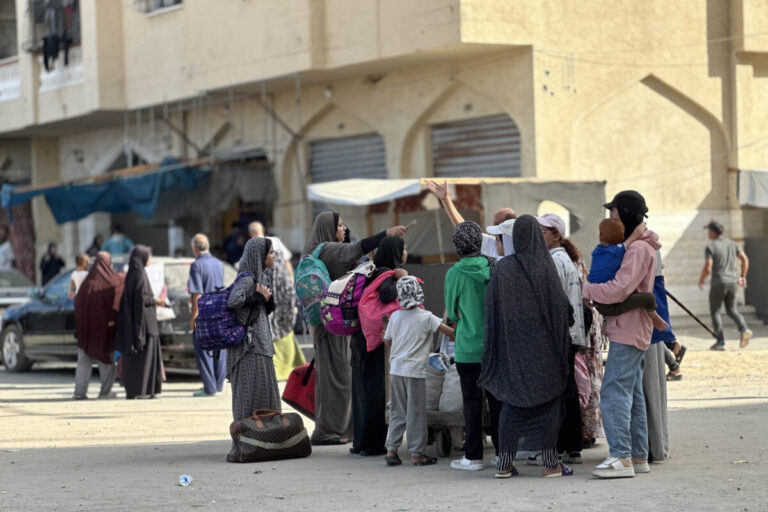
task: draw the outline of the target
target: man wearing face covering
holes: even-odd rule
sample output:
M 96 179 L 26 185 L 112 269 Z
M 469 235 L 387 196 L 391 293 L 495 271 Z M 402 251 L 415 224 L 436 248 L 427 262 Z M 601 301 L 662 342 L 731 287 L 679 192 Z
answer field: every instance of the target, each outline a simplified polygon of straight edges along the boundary
M 618 316 L 605 318 L 604 332 L 610 341 L 610 347 L 601 389 L 601 406 L 604 428 L 611 455 L 593 470 L 593 475 L 602 478 L 632 477 L 637 473 L 646 473 L 650 471 L 648 463 L 648 427 L 643 384 L 643 371 L 645 352 L 649 348 L 653 327 L 652 320 L 643 309 L 634 309 Z M 639 240 L 630 245 L 613 280 L 601 284 L 587 282 L 583 286 L 583 297 L 599 303 L 612 304 L 622 302 L 633 292 L 653 293 L 656 262 L 656 252 L 661 246 L 655 233 L 647 229 Z M 625 240 L 643 222 L 648 210 L 642 195 L 632 190 L 618 193 L 611 202 L 604 205 L 610 212 L 611 218 L 619 218 L 625 226 Z
M 316 410 L 314 431 L 311 438 L 313 445 L 333 445 L 346 444 L 352 432 L 351 417 L 351 374 L 350 341 L 346 336 L 331 335 L 320 325 L 310 326 L 315 352 L 315 370 L 316 374 L 315 403 Z M 338 213 L 329 211 L 320 213 L 316 218 L 304 248 L 303 255 L 310 255 L 318 245 L 324 244 L 318 258 L 324 263 L 332 280 L 337 279 L 356 267 L 358 260 L 365 254 L 377 248 L 380 242 L 387 236 L 402 237 L 407 231 L 406 226 L 395 226 L 377 234 L 354 243 L 348 243 L 348 232 Z

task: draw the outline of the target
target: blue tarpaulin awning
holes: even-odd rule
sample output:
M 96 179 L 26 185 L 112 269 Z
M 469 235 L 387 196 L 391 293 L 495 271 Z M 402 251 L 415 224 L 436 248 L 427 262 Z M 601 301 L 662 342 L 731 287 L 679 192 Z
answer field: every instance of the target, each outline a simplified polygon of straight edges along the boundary
M 78 181 L 47 186 L 21 187 L 6 184 L 2 186 L 2 207 L 10 214 L 11 207 L 28 201 L 37 196 L 44 195 L 56 221 L 60 224 L 81 219 L 95 212 L 121 213 L 133 211 L 147 218 L 152 218 L 162 192 L 176 190 L 194 190 L 210 179 L 211 171 L 190 166 L 197 162 L 185 163 L 175 158 L 167 157 L 155 168 L 149 167 L 146 172 L 134 173 L 116 173 L 112 179 L 104 180 L 103 175 L 95 177 L 89 182 Z

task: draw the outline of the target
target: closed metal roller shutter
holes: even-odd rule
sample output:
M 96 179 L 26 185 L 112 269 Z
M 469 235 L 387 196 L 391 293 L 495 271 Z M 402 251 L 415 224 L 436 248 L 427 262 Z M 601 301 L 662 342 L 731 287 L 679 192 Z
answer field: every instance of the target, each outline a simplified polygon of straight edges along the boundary
M 437 124 L 432 126 L 431 131 L 432 154 L 434 175 L 438 177 L 520 177 L 521 171 L 520 131 L 514 121 L 506 113 L 494 116 Z
M 318 183 L 353 178 L 386 178 L 386 164 L 385 147 L 382 137 L 376 133 L 367 135 L 314 141 L 310 143 L 310 168 L 312 183 Z
M 310 171 L 312 184 L 352 178 L 382 179 L 387 177 L 385 147 L 382 137 L 376 133 L 358 136 L 320 140 L 310 142 Z M 329 209 L 325 204 L 313 202 L 313 215 Z

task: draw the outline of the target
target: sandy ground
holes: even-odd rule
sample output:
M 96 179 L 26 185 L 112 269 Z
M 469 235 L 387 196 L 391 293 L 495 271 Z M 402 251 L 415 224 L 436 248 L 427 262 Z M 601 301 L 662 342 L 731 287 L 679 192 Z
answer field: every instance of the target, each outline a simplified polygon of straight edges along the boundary
M 673 454 L 668 462 L 652 466 L 652 473 L 621 481 L 602 481 L 591 478 L 590 469 L 607 455 L 605 441 L 584 452 L 585 464 L 575 466 L 574 478 L 540 479 L 537 468 L 520 465 L 522 477 L 501 481 L 494 480 L 492 469 L 468 474 L 449 469 L 449 458 L 432 467 L 386 467 L 383 458 L 365 458 L 349 455 L 346 447 L 319 447 L 308 459 L 241 465 L 225 463 L 231 417 L 229 391 L 212 398 L 191 398 L 198 385 L 192 377 L 171 377 L 160 399 L 147 401 L 95 400 L 72 402 L 73 366 L 48 364 L 21 376 L 0 370 L 0 510 L 254 510 L 380 510 L 385 511 L 510 509 L 515 510 L 768 510 L 767 444 L 768 408 L 768 327 L 760 326 L 748 350 L 717 353 L 706 350 L 711 342 L 695 330 L 681 337 L 690 350 L 684 360 L 685 379 L 669 385 L 670 430 Z M 195 479 L 190 487 L 178 486 L 178 476 L 189 473 Z M 98 394 L 96 378 L 91 383 L 91 394 Z

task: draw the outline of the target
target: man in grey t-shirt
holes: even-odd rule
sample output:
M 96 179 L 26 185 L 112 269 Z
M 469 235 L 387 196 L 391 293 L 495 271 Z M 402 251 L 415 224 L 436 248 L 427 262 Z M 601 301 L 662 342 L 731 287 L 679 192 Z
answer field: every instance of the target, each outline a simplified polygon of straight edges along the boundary
M 710 348 L 714 350 L 725 350 L 725 340 L 721 315 L 721 310 L 724 303 L 728 315 L 737 325 L 741 334 L 739 347 L 744 348 L 749 344 L 752 334 L 736 307 L 736 294 L 738 285 L 746 289 L 746 276 L 748 271 L 749 261 L 746 255 L 735 242 L 723 236 L 724 229 L 723 225 L 713 220 L 705 227 L 708 231 L 710 241 L 705 250 L 705 262 L 698 285 L 702 289 L 707 276 L 712 275 L 709 298 L 714 331 L 717 335 L 717 341 Z M 741 262 L 740 269 L 737 260 Z

